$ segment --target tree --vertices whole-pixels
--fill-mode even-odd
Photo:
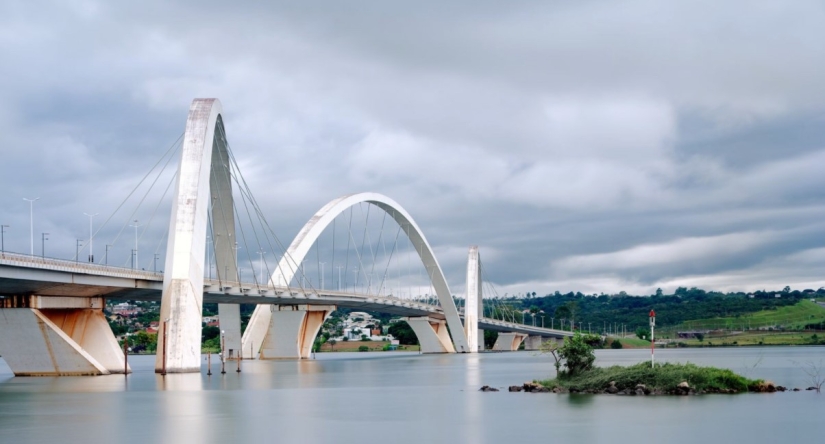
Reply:
[[[399,321],[390,325],[388,332],[403,345],[417,345],[419,342],[414,332],[407,322],[403,321]]]
[[[695,333],[694,337],[695,335],[696,339],[703,343],[704,338],[704,334],[702,333]]]
[[[337,341],[335,339],[331,339],[326,342],[330,344],[330,347],[331,351],[334,351],[334,347],[337,343]]]
[[[571,330],[573,330],[575,324],[574,323],[579,310],[579,304],[575,301],[570,301],[562,305],[555,309],[554,316],[555,318],[564,319],[570,319]]]
[[[576,332],[573,337],[569,337],[565,338],[564,345],[558,349],[558,354],[560,358],[564,360],[564,365],[566,369],[560,373],[569,376],[574,376],[582,372],[590,370],[595,360],[595,355],[592,347],[586,341],[582,334]]]
[[[484,334],[484,343],[485,349],[490,350],[494,347],[494,345],[498,338],[498,332],[490,330],[483,330]]]
[[[650,329],[647,327],[638,327],[635,332],[636,336],[640,339],[646,340],[650,341]]]
[[[202,342],[205,342],[216,337],[220,336],[220,329],[215,326],[203,326],[202,329]]]

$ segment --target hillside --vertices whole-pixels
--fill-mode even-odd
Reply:
[[[736,324],[743,325],[743,320],[750,320],[752,327],[783,324],[794,328],[801,328],[808,324],[825,322],[825,310],[808,300],[825,297],[825,289],[797,291],[791,291],[787,288],[782,291],[759,291],[751,294],[710,292],[696,288],[680,288],[670,295],[659,293],[648,296],[633,296],[622,293],[615,295],[585,295],[581,293],[554,294],[541,297],[510,298],[497,298],[485,303],[485,316],[514,318],[519,322],[533,323],[532,315],[537,325],[560,327],[563,318],[568,327],[572,316],[580,328],[600,332],[623,324],[626,331],[631,334],[637,327],[648,327],[650,310],[656,310],[657,331],[672,330],[702,325],[734,328]],[[536,313],[523,315],[522,310],[529,310]],[[697,321],[695,325],[687,321]]]

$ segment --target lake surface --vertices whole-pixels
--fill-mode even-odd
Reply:
[[[553,375],[552,358],[526,352],[467,355],[421,355],[409,353],[323,353],[308,361],[244,361],[240,375],[233,361],[227,365],[227,374],[221,376],[217,359],[213,359],[213,375],[197,374],[159,376],[153,373],[154,356],[130,357],[134,374],[93,377],[15,378],[0,358],[0,443],[227,443],[231,442],[290,443],[495,443],[538,442],[636,444],[643,442],[692,443],[761,443],[820,442],[825,440],[825,395],[809,391],[766,394],[710,395],[687,397],[644,397],[508,393],[505,387]],[[657,349],[657,360],[726,367],[751,377],[768,379],[783,386],[804,388],[811,385],[797,363],[825,360],[825,347],[776,347],[766,348]],[[649,359],[648,350],[598,350],[598,365],[630,364]],[[501,393],[482,393],[477,389],[483,384],[505,388]]]

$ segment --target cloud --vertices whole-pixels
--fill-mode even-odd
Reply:
[[[825,284],[815,271],[822,266],[825,177],[819,171],[825,162],[825,117],[823,7],[813,0],[782,4],[765,1],[676,3],[641,0],[623,3],[427,2],[414,4],[265,2],[242,7],[209,0],[118,4],[95,1],[8,4],[0,18],[0,75],[0,142],[3,147],[0,169],[0,222],[14,226],[6,244],[18,251],[28,250],[28,215],[22,197],[44,197],[36,206],[35,232],[53,232],[48,248],[57,256],[72,257],[76,239],[88,237],[84,211],[111,212],[158,157],[180,136],[193,97],[220,97],[224,106],[227,135],[248,183],[284,244],[316,210],[335,197],[368,189],[389,195],[410,211],[436,249],[452,286],[463,288],[466,246],[480,244],[489,279],[507,291],[650,291],[652,286],[701,285],[723,288]],[[112,240],[131,214],[129,206],[100,235]],[[152,227],[145,238],[161,238],[166,227]],[[131,246],[116,246],[114,255],[128,259]],[[140,250],[155,251],[148,241]]]

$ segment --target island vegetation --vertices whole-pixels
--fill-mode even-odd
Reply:
[[[759,379],[750,379],[726,369],[698,366],[694,364],[663,363],[652,366],[650,362],[644,362],[625,367],[617,366],[602,368],[594,366],[596,358],[592,344],[599,338],[577,332],[573,337],[568,337],[561,346],[554,342],[547,342],[542,348],[542,352],[550,354],[554,357],[557,376],[554,378],[511,387],[511,391],[552,391],[558,393],[594,393],[640,395],[660,394],[681,395],[712,393],[771,392],[786,389],[770,382]]]

